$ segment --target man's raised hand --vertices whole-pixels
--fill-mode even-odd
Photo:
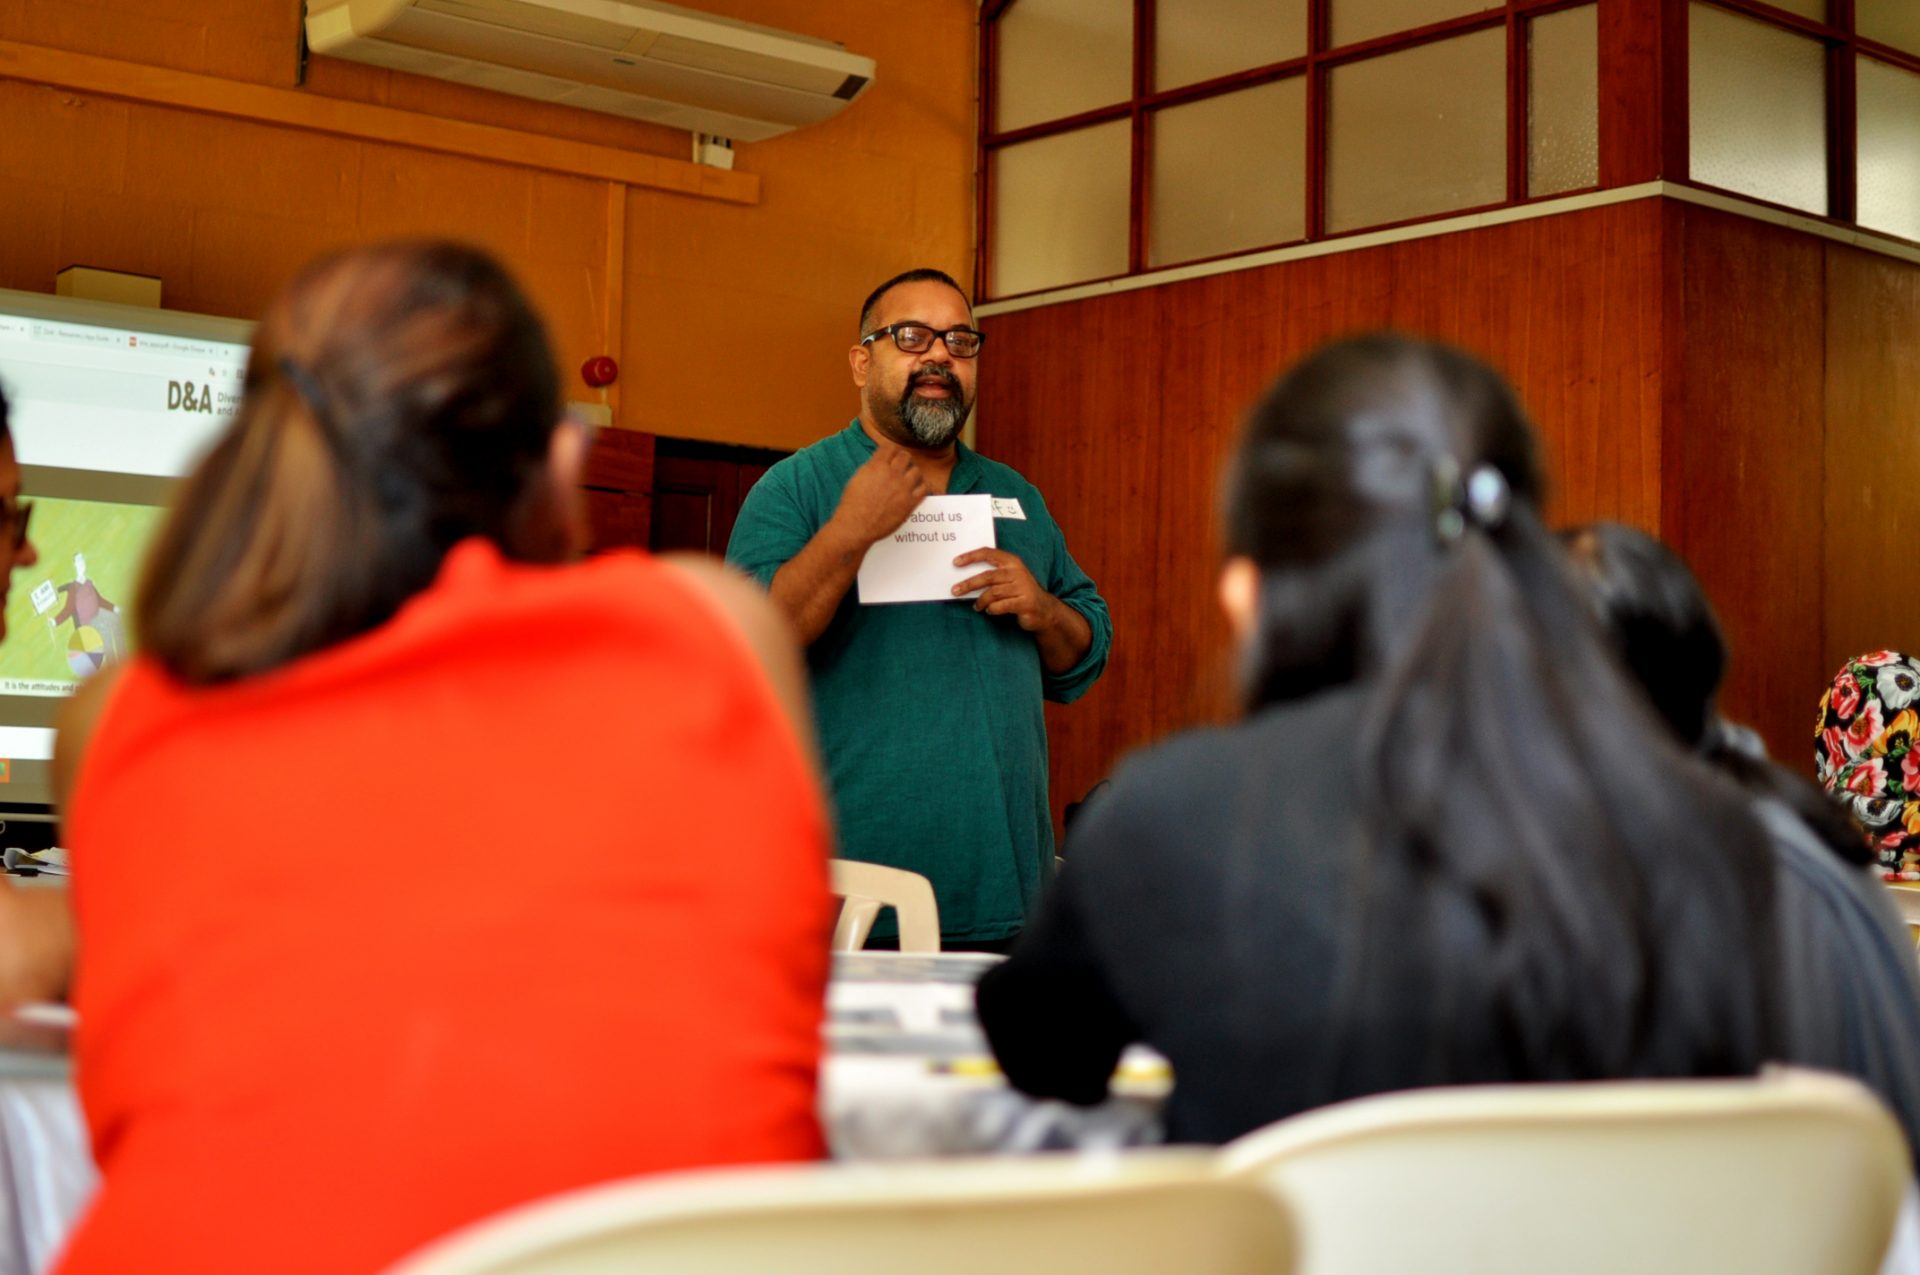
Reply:
[[[925,479],[909,454],[899,447],[881,446],[854,474],[844,489],[832,519],[869,546],[898,529],[929,492]]]

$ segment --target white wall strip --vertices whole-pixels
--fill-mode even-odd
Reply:
[[[1686,202],[1798,231],[1920,265],[1920,247],[1856,228],[1834,225],[1818,219],[1751,202],[1740,197],[1673,183],[1658,183],[1663,187],[1662,194]]]
[[[1920,248],[1868,232],[1832,224],[1761,205],[1733,196],[1661,180],[1379,231],[1308,243],[979,304],[975,316],[986,317],[1299,260],[1451,234],[1468,230],[1559,215],[1602,206],[1664,196],[1778,225],[1919,264]]]

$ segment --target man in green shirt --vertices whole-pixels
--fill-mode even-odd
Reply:
[[[957,440],[974,400],[981,336],[973,327],[970,303],[953,279],[924,268],[890,279],[867,298],[850,360],[861,413],[848,427],[777,464],[752,489],[740,510],[726,556],[761,581],[806,642],[817,716],[844,856],[920,872],[934,883],[945,947],[1006,950],[1054,863],[1042,698],[1071,703],[1102,674],[1112,641],[1107,604],[1072,558],[1037,489],[1009,467],[987,460]],[[955,601],[861,606],[854,581],[869,547],[898,529],[924,497],[940,493],[992,495],[996,547],[961,554],[954,563],[980,569],[953,588]],[[893,936],[892,915],[884,914],[874,937]]]

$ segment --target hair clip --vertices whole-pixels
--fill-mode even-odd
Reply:
[[[1454,544],[1470,525],[1489,532],[1504,524],[1511,508],[1511,490],[1502,472],[1490,464],[1478,464],[1463,482],[1459,464],[1452,456],[1443,454],[1434,459],[1431,465],[1431,508],[1436,539],[1445,547]]]
[[[277,360],[278,370],[305,405],[327,446],[342,466],[350,466],[354,458],[353,451],[338,424],[333,418],[330,399],[313,373],[290,356],[282,354]]]
[[[1483,464],[1476,467],[1466,482],[1464,497],[1467,517],[1477,526],[1486,531],[1494,530],[1504,523],[1511,508],[1511,490],[1505,476],[1493,465]]]
[[[303,401],[313,415],[324,423],[327,416],[326,395],[311,372],[288,355],[280,355],[277,361],[279,371]]]

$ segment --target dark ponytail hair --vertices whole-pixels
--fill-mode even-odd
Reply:
[[[1877,860],[1865,832],[1816,785],[1772,762],[1717,713],[1717,697],[1729,658],[1722,629],[1702,588],[1686,563],[1654,537],[1620,523],[1600,522],[1565,530],[1560,535],[1600,619],[1621,658],[1679,741],[1756,797],[1772,799],[1788,807],[1842,861],[1862,867]]]
[[[491,256],[454,243],[404,242],[350,250],[314,262],[276,299],[255,335],[241,406],[231,426],[188,479],[149,556],[135,605],[142,648],[183,682],[210,684],[259,673],[375,628],[431,582],[449,548],[464,537],[485,536],[516,560],[551,561],[566,555],[567,526],[543,475],[560,407],[558,380],[543,326],[515,284]]]
[[[1762,834],[1740,796],[1671,744],[1618,669],[1537,513],[1543,488],[1531,430],[1509,390],[1489,368],[1455,349],[1377,335],[1332,346],[1295,367],[1256,406],[1227,485],[1226,546],[1261,570],[1261,613],[1246,680],[1253,706],[1354,678],[1371,688],[1357,741],[1363,862],[1341,1002],[1356,1024],[1390,1011],[1395,993],[1384,982],[1416,950],[1435,986],[1419,1047],[1484,1074],[1485,1024],[1492,1023],[1501,1074],[1527,1079],[1747,1073],[1769,1057],[1776,1033],[1771,887]],[[1505,499],[1468,499],[1475,486]]]

